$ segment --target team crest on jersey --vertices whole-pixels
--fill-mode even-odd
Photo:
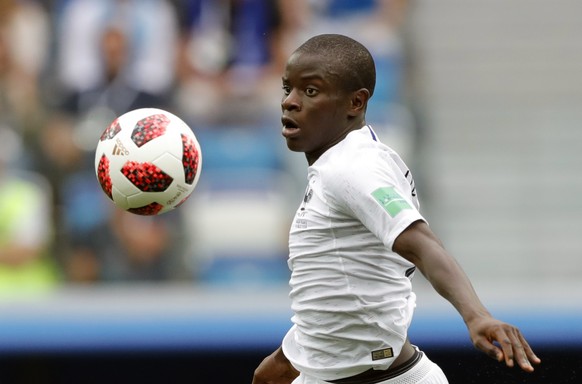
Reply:
[[[408,202],[392,187],[382,187],[384,188],[379,188],[372,192],[372,195],[376,200],[388,213],[391,217],[395,217],[397,215],[403,210],[412,208]]]
[[[304,196],[303,202],[306,203],[308,203],[311,199],[313,195],[313,191],[309,186]]]

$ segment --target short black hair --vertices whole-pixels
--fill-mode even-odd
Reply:
[[[376,73],[374,60],[370,52],[364,45],[349,37],[338,34],[320,34],[309,39],[298,48],[295,52],[300,53],[321,55],[329,58],[329,64],[333,66],[341,75],[342,86],[348,91],[355,91],[362,88],[368,89],[370,93],[370,97],[373,95],[376,81]]]

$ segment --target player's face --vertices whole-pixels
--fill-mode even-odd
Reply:
[[[350,96],[340,88],[339,75],[322,56],[315,55],[294,53],[287,62],[283,78],[283,84],[284,96],[282,100],[282,133],[290,150],[305,153],[309,164],[313,164],[325,151],[343,139],[351,129],[348,113],[350,102]]]

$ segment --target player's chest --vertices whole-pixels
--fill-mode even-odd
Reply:
[[[291,230],[292,234],[308,232],[315,236],[317,232],[323,233],[335,230],[341,227],[353,219],[342,212],[341,207],[330,198],[324,187],[318,179],[311,179],[305,191],[303,198],[295,214]]]

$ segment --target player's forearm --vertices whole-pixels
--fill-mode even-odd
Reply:
[[[437,249],[428,257],[424,257],[419,268],[424,275],[438,293],[453,305],[460,314],[465,322],[469,323],[474,317],[490,316],[489,312],[481,302],[470,281],[466,274],[456,260],[451,256],[442,248]]]
[[[461,315],[467,324],[475,317],[491,316],[481,302],[467,276],[455,259],[446,251],[442,243],[425,222],[419,220],[412,224],[395,239],[393,250],[415,265],[429,281],[436,291],[453,305]]]

